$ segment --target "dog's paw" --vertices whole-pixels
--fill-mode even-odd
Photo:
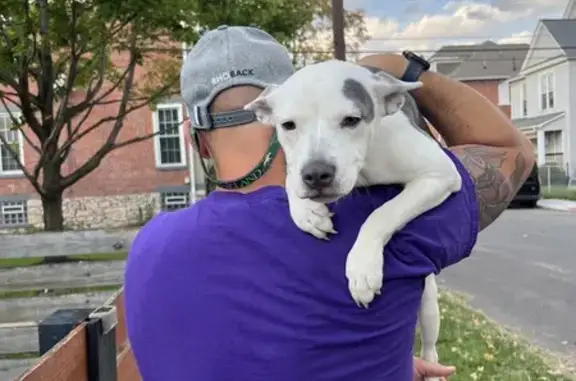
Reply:
[[[291,216],[295,224],[303,231],[307,232],[320,239],[329,239],[329,234],[334,234],[338,233],[334,229],[331,217],[334,215],[332,214],[326,205],[309,200],[300,200],[289,207]]]
[[[373,300],[375,296],[380,294],[383,281],[383,268],[384,264],[383,247],[378,240],[373,240],[357,239],[352,249],[348,254],[346,265],[346,275],[350,292],[352,297],[358,306],[367,308],[369,304]]]
[[[438,364],[439,360],[438,359],[438,354],[435,347],[431,349],[424,350],[424,348],[421,349],[420,357],[429,363],[434,364]],[[428,377],[424,379],[426,380],[424,381],[441,381],[444,379],[437,377]]]

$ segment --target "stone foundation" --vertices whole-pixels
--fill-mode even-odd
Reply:
[[[97,229],[115,228],[131,226],[139,226],[145,223],[159,211],[160,205],[160,193],[147,193],[143,194],[120,195],[97,197],[86,197],[66,198],[63,202],[63,211],[65,228],[74,230]],[[43,218],[41,202],[39,199],[28,200],[28,223],[35,228],[42,229],[43,225]]]

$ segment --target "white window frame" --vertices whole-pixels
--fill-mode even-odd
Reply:
[[[557,99],[555,90],[556,88],[555,73],[552,71],[547,71],[540,74],[538,78],[539,85],[538,101],[540,110],[543,111],[553,110],[556,106]],[[554,105],[550,107],[550,100],[549,93],[552,92]],[[548,77],[551,77],[552,89],[550,92],[549,85]],[[542,102],[542,95],[545,94],[545,107],[543,107]],[[543,81],[546,77],[545,87],[543,87]]]
[[[19,227],[28,225],[28,206],[26,200],[0,200],[0,228],[6,228]],[[23,214],[24,218],[24,221],[19,223],[13,224],[9,224],[3,223],[5,214]],[[5,208],[10,208],[19,207],[22,209],[19,211],[10,211],[6,212]],[[22,205],[4,205],[7,203],[18,203]]]
[[[21,164],[25,166],[24,155],[24,138],[21,130],[17,130],[17,135],[19,142],[19,159]],[[10,170],[3,170],[1,160],[0,163],[0,176],[22,175],[23,173],[22,169]],[[12,122],[9,112],[2,111],[0,114],[0,118],[8,118]],[[18,118],[22,115],[18,112],[12,112],[11,113],[13,117]],[[2,143],[0,140],[0,146]]]
[[[185,208],[190,206],[190,196],[189,192],[175,192],[168,191],[160,193],[161,199],[161,209],[164,211],[176,210]],[[175,209],[162,208],[163,206],[168,204],[180,205],[182,206]],[[173,202],[170,201],[169,198],[178,199],[182,197],[185,202],[187,197],[187,202],[182,203],[177,201]]]
[[[181,169],[187,167],[187,154],[185,140],[183,121],[184,121],[183,114],[183,105],[179,103],[163,103],[158,105],[153,113],[153,133],[155,133],[154,140],[155,163],[157,168],[166,169]],[[161,150],[160,141],[161,137],[159,134],[159,119],[157,110],[161,110],[162,109],[177,109],[178,114],[179,126],[178,130],[179,142],[181,153],[181,161],[178,163],[173,163],[165,164],[161,162]]]

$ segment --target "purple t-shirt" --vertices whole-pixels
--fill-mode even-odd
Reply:
[[[138,366],[144,381],[348,381],[413,381],[413,345],[417,315],[425,276],[467,257],[475,243],[478,231],[478,214],[473,185],[469,174],[452,154],[463,180],[463,188],[439,207],[417,218],[392,237],[385,249],[385,274],[383,292],[372,303],[369,309],[358,308],[349,294],[345,274],[345,259],[363,222],[373,210],[399,193],[400,186],[382,186],[360,189],[331,206],[337,234],[329,241],[319,240],[299,230],[290,219],[285,191],[280,187],[266,187],[249,194],[215,192],[187,209],[158,215],[143,228],[135,240],[128,258],[125,277],[126,316],[129,336]]]

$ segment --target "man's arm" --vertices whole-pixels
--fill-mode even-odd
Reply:
[[[508,117],[493,103],[470,87],[440,74],[425,71],[420,78],[425,86],[412,92],[421,112],[442,136],[447,145],[458,157],[474,179],[480,214],[480,230],[489,225],[505,210],[531,172],[534,162],[534,155],[531,142],[513,125]],[[398,77],[402,76],[407,66],[407,61],[403,56],[387,54],[367,56],[358,63],[382,69]]]

